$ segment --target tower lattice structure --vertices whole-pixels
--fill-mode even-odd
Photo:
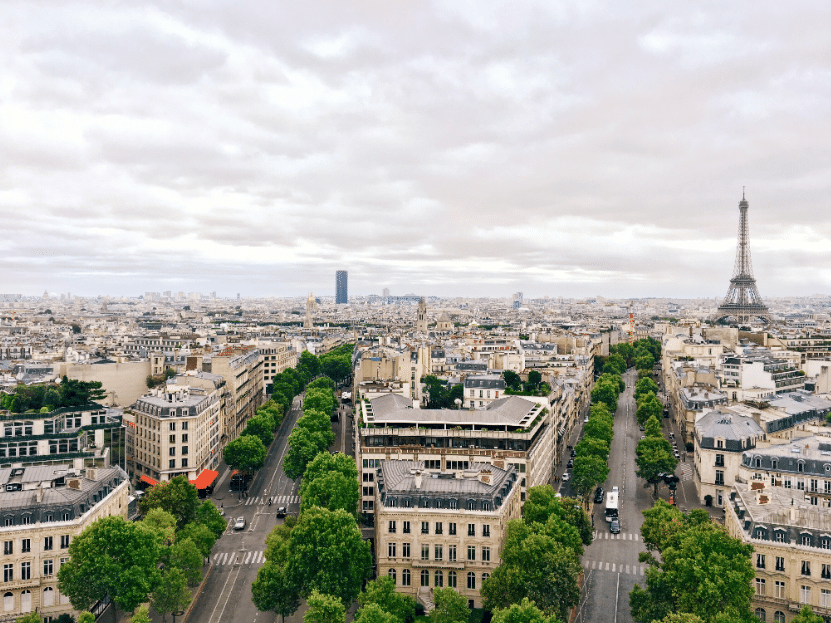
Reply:
[[[752,268],[749,240],[748,215],[749,202],[745,199],[744,193],[739,205],[740,216],[736,257],[733,273],[727,294],[716,312],[715,320],[733,317],[738,323],[748,322],[757,317],[767,323],[771,323],[771,316],[758,291]]]

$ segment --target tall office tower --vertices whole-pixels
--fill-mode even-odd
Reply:
[[[340,270],[336,272],[336,304],[348,304],[348,271]]]
[[[383,294],[382,294],[384,298],[388,298],[390,295],[390,289],[388,288],[383,288]]]
[[[748,322],[757,317],[767,323],[771,323],[771,316],[758,291],[752,268],[749,241],[748,213],[749,204],[746,200],[743,191],[743,198],[739,203],[740,217],[736,258],[733,273],[727,295],[714,316],[714,320],[733,318],[740,323]]]

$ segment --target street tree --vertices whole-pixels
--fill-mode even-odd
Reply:
[[[637,585],[630,593],[630,604],[633,618],[639,623],[650,623],[664,618],[671,613],[688,613],[697,615],[706,623],[748,622],[753,620],[749,605],[753,593],[752,580],[755,574],[751,561],[752,546],[731,537],[723,526],[710,522],[706,512],[683,514],[661,501],[644,513],[645,521],[641,531],[648,549],[658,552],[658,557],[648,554],[641,554],[642,560],[648,564],[645,589]]]
[[[285,622],[285,617],[294,613],[299,607],[301,602],[299,588],[287,574],[285,566],[277,562],[267,560],[263,567],[258,571],[256,580],[252,583],[252,599],[258,610],[265,612],[273,611],[281,616],[283,623]]]
[[[823,623],[823,618],[815,614],[809,605],[805,604],[802,608],[797,615],[797,616],[791,619],[791,623]]]
[[[100,600],[108,596],[124,611],[131,612],[153,592],[159,584],[160,576],[157,564],[159,557],[159,548],[157,538],[152,532],[124,519],[120,515],[99,519],[71,541],[68,552],[69,560],[61,565],[58,571],[58,584],[60,592],[68,598],[75,610],[87,610]]]
[[[183,611],[191,601],[191,595],[188,589],[188,581],[186,575],[182,570],[175,567],[165,568],[160,583],[153,592],[150,603],[153,608],[162,615],[162,623],[166,620],[167,613]]]
[[[194,520],[197,509],[201,503],[198,496],[198,491],[186,476],[177,476],[166,482],[160,482],[146,490],[145,495],[139,500],[138,505],[139,511],[146,516],[153,508],[159,508],[169,513],[175,517],[178,529],[182,527],[187,523]]]
[[[620,342],[620,343],[610,346],[610,354],[616,354],[620,355],[623,359],[628,361],[629,359],[633,358],[634,354],[634,346],[626,342]]]
[[[138,608],[138,609],[130,619],[130,623],[151,623],[149,612],[149,608],[146,606],[142,606]],[[94,615],[90,615],[93,617],[88,623],[95,623]],[[87,623],[86,621],[82,621],[79,616],[78,623]]]
[[[376,605],[385,612],[394,616],[396,620],[400,622],[409,621],[415,613],[416,601],[410,596],[396,591],[395,582],[388,576],[380,576],[375,580],[368,582],[363,591],[358,595],[357,600],[363,609],[370,605]]]
[[[209,557],[216,542],[217,538],[215,534],[207,525],[195,522],[191,522],[184,527],[178,534],[178,538],[182,540],[186,539],[192,541],[203,558]]]
[[[331,426],[331,419],[329,415],[320,411],[314,409],[304,410],[304,415],[297,421],[297,428],[303,428],[314,433],[319,433],[326,442],[324,449],[331,445],[335,441],[335,436]]]
[[[555,516],[576,528],[584,545],[589,545],[592,541],[593,530],[591,524],[591,520],[585,511],[580,508],[578,500],[566,497],[557,497],[557,493],[552,486],[547,484],[529,488],[527,492],[527,497],[522,509],[523,521],[531,527],[535,523],[545,527],[551,516]]]
[[[549,616],[536,607],[535,603],[527,598],[523,598],[521,602],[513,604],[506,608],[498,609],[493,612],[492,623],[559,623],[559,619],[555,616]]]
[[[357,610],[354,620],[355,623],[403,623],[405,619],[400,619],[388,612],[384,610],[378,605],[373,602]]]
[[[190,538],[179,539],[178,541],[165,549],[161,558],[166,568],[174,567],[180,570],[184,575],[187,581],[190,586],[196,586],[202,579],[201,569],[204,557],[199,548]]]
[[[569,610],[578,603],[580,592],[578,580],[581,569],[577,553],[547,535],[537,533],[519,519],[508,523],[507,537],[501,558],[501,563],[493,572],[489,579],[484,582],[480,591],[485,607],[489,609],[504,608],[519,602],[525,597],[536,602],[537,606],[548,615],[555,615],[566,621]]]
[[[610,446],[613,436],[613,426],[604,418],[597,416],[593,417],[590,417],[589,421],[584,426],[584,436],[601,440]]]
[[[145,516],[139,525],[149,529],[158,536],[160,544],[167,546],[174,542],[176,538],[176,518],[170,513],[160,508],[152,508]]]
[[[430,623],[467,623],[470,612],[468,608],[466,598],[460,594],[453,588],[448,587],[446,588],[436,588],[433,592],[434,609],[430,612],[429,617]]]
[[[37,611],[32,611],[16,619],[14,623],[41,623],[41,618]]]
[[[610,449],[609,445],[605,440],[595,437],[585,435],[574,448],[578,457],[583,456],[594,456],[599,457],[606,461],[608,460]]]
[[[651,416],[644,425],[645,431],[644,433],[647,438],[652,437],[663,437],[663,434],[660,422],[655,416]]]
[[[304,385],[317,376],[320,372],[320,362],[318,357],[308,351],[304,351],[301,355],[296,366],[296,370]]]
[[[302,504],[301,512],[312,506],[320,506],[333,511],[340,507],[357,518],[357,507],[360,496],[360,487],[357,471],[354,460],[340,453],[332,455],[327,452],[320,452],[308,465],[304,473],[300,491]]]
[[[243,473],[250,474],[261,468],[264,464],[267,453],[267,448],[258,437],[251,435],[243,435],[227,443],[223,453],[223,458],[226,464]]]
[[[77,623],[95,623],[95,616],[91,612],[87,611],[83,611],[78,614]],[[147,622],[149,623],[149,618]]]
[[[640,425],[645,425],[650,417],[660,418],[662,413],[663,407],[662,403],[658,400],[654,393],[648,392],[641,397],[637,402],[636,418]]]
[[[290,434],[288,440],[288,449],[283,460],[283,469],[288,478],[295,480],[304,474],[307,467],[317,455],[325,451],[331,443],[321,432],[311,431],[305,427],[297,426]]]
[[[257,415],[248,421],[242,435],[251,435],[259,438],[265,447],[269,446],[273,440],[274,436],[273,432],[274,426],[274,420],[264,415]]]
[[[621,375],[625,373],[627,369],[627,362],[622,356],[616,353],[611,353],[604,366],[602,372]]]
[[[351,357],[345,356],[341,357],[329,357],[324,359],[322,365],[322,372],[337,383],[341,383],[352,375]]]
[[[336,404],[336,400],[331,389],[317,388],[307,390],[304,400],[303,408],[304,414],[309,410],[314,410],[319,411],[329,417],[334,411]]]
[[[579,452],[574,461],[571,484],[575,491],[585,499],[594,489],[598,485],[604,482],[608,476],[609,470],[607,459],[601,456],[593,455],[581,455]]]
[[[618,394],[622,392],[625,388],[625,382],[620,374],[608,373],[603,373],[597,380],[598,383],[604,383],[609,382],[618,389]]]
[[[655,485],[653,495],[657,498],[658,485],[660,481],[659,474],[666,473],[673,473],[678,463],[677,459],[673,456],[672,449],[668,441],[662,436],[648,436],[640,440],[636,448],[636,464],[637,468],[636,475]]]
[[[528,384],[534,389],[538,388],[542,380],[541,373],[536,370],[531,370],[528,374]]]
[[[364,541],[353,516],[343,510],[330,511],[319,507],[312,507],[302,513],[291,533],[286,563],[287,573],[293,583],[299,587],[300,595],[306,597],[315,589],[338,598],[345,604],[349,604],[354,600],[371,571],[371,557],[368,543]]]
[[[345,623],[345,607],[341,600],[334,596],[319,592],[316,588],[310,594],[307,600],[307,604],[308,608],[304,615],[303,619],[304,623]]]
[[[638,381],[635,388],[634,396],[636,401],[643,395],[649,392],[651,392],[656,395],[659,389],[657,384],[650,378],[645,378]]]
[[[618,397],[619,393],[616,386],[609,382],[603,382],[595,385],[591,392],[591,399],[593,403],[604,403],[608,409],[610,413],[614,414],[616,412],[618,405]]]
[[[206,526],[215,536],[217,540],[223,533],[227,527],[226,519],[222,516],[217,508],[212,501],[206,500],[197,508],[195,521],[199,524]]]

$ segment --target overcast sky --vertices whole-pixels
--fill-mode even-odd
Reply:
[[[2,0],[0,15],[0,293],[139,294],[149,290],[217,291],[220,296],[334,295],[336,269],[348,269],[350,294],[371,293],[502,296],[521,290],[527,295],[724,297],[733,268],[742,186],[747,186],[754,271],[762,297],[831,292],[831,3],[817,2],[576,2],[390,1],[273,2],[149,1],[104,2]]]

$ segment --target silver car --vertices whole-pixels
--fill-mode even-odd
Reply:
[[[245,529],[246,525],[246,519],[243,517],[238,517],[235,522],[233,528],[235,530],[241,530]]]

